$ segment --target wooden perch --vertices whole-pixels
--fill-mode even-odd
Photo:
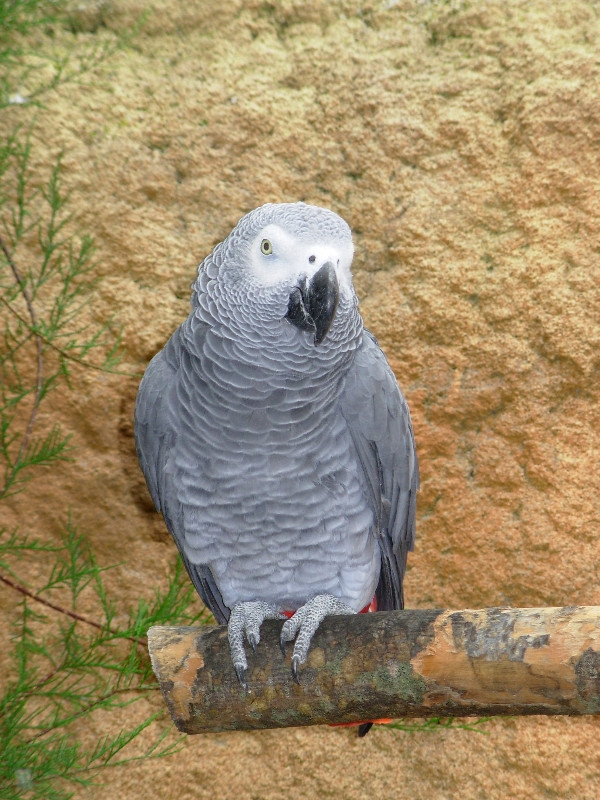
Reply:
[[[326,618],[314,636],[307,663],[301,667],[301,685],[294,683],[290,671],[291,644],[284,659],[279,647],[279,621],[266,622],[261,629],[261,640],[256,654],[247,645],[249,694],[244,694],[231,663],[226,627],[153,627],[147,634],[153,667],[173,720],[180,730],[190,734],[233,730],[258,729],[404,717],[517,715],[534,714],[600,714],[600,606],[526,609],[498,608],[456,611],[414,610]]]

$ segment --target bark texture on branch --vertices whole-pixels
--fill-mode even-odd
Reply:
[[[285,660],[279,648],[280,622],[268,621],[261,627],[261,640],[256,654],[247,646],[249,669],[247,673],[248,695],[241,688],[231,662],[226,627],[152,627],[147,634],[153,667],[172,717],[179,730],[190,734],[220,731],[300,726],[391,717],[470,716],[544,714],[600,714],[600,606],[520,609],[506,608],[452,611],[412,610],[327,618],[314,636],[307,663],[301,668],[301,685],[294,683],[290,671],[291,645]]]

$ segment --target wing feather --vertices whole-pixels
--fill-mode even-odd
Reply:
[[[382,568],[376,594],[379,610],[403,609],[403,593],[402,586],[408,552],[413,549],[415,538],[416,496],[419,485],[419,470],[409,409],[388,363],[376,340],[369,332],[365,331],[362,344],[357,352],[354,364],[347,378],[342,401],[342,412],[347,422],[364,475],[366,488],[376,517],[376,531],[382,556]]]
[[[180,355],[183,346],[180,328],[173,335],[163,350],[152,359],[143,377],[137,396],[134,421],[135,440],[139,460],[151,495],[157,510],[163,514],[167,526],[177,545],[183,562],[197,591],[220,624],[225,624],[229,617],[229,610],[225,605],[208,566],[192,564],[185,555],[183,520],[171,474],[168,465],[170,453],[175,443],[176,436],[174,404],[179,414],[191,413],[190,408],[183,408],[181,396],[176,391],[178,372],[181,368]],[[196,330],[196,336],[202,335],[202,330]]]

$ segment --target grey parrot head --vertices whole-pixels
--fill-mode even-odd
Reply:
[[[302,203],[266,204],[244,216],[229,235],[200,266],[198,280],[195,284],[198,306],[229,335],[283,342],[305,348],[335,346],[356,336],[362,327],[350,271],[353,255],[353,246],[350,228],[342,218],[330,210]]]

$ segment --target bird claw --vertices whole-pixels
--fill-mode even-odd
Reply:
[[[239,664],[235,664],[234,667],[239,681],[242,687],[247,694],[248,691],[248,686],[245,679],[245,669],[243,665]]]
[[[313,597],[297,610],[291,618],[287,619],[282,627],[279,643],[284,659],[286,654],[286,643],[295,640],[291,663],[292,679],[300,685],[300,676],[299,667],[306,662],[311,641],[322,620],[328,615],[352,614],[356,613],[351,607],[331,595],[325,594]],[[245,692],[249,692],[245,676],[248,667],[244,647],[244,634],[255,653],[260,640],[260,627],[265,619],[285,619],[284,615],[273,605],[260,601],[251,601],[235,604],[231,611],[228,627],[228,635],[232,659],[237,677]]]
[[[265,619],[278,619],[283,617],[275,606],[261,601],[251,601],[235,604],[231,610],[228,626],[228,636],[231,655],[237,677],[244,690],[248,693],[248,686],[244,676],[248,665],[244,645],[244,634],[255,653],[260,640],[260,627]]]
[[[331,595],[324,594],[313,597],[297,610],[294,615],[285,622],[282,628],[280,639],[280,646],[285,656],[285,643],[295,640],[291,666],[292,676],[295,682],[300,684],[299,666],[306,662],[310,645],[314,634],[324,618],[329,615],[343,615],[356,613],[351,607]]]
[[[291,668],[292,676],[295,682],[300,686],[300,677],[298,669],[300,664],[300,656],[295,655],[292,657]]]

